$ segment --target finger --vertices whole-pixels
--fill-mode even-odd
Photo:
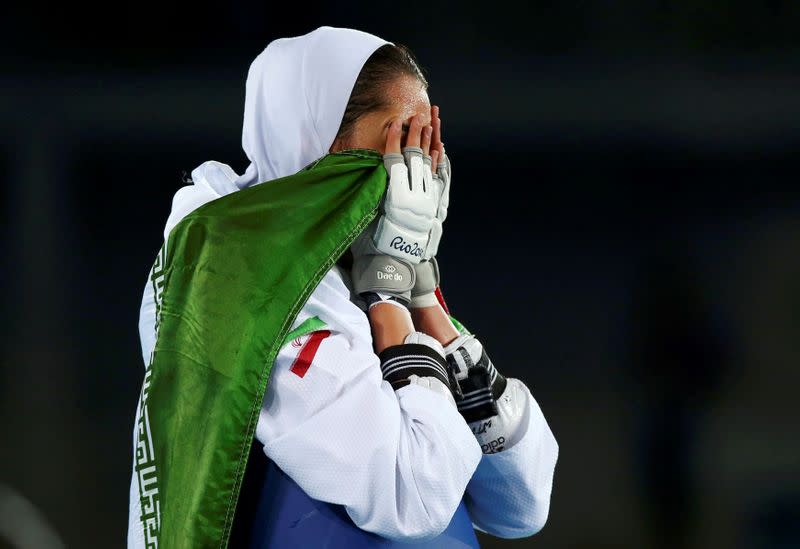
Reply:
[[[422,122],[422,117],[419,115],[415,115],[411,120],[406,141],[406,147],[419,147],[421,142]]]
[[[442,158],[442,150],[441,123],[440,108],[438,105],[433,107],[431,112],[432,118],[431,123],[434,131],[432,140],[431,149],[439,149],[439,157]]]
[[[448,172],[447,160],[444,155],[444,144],[444,142],[439,150],[438,162],[435,164],[436,168],[436,172],[444,181],[445,177],[448,181],[450,179],[450,175]]]
[[[432,173],[436,173],[437,166],[439,157],[439,152],[438,150],[434,150],[429,154],[431,154],[432,162]]]
[[[431,150],[435,149],[438,150],[440,159],[443,158],[443,153],[444,155],[443,148],[443,144],[440,140],[434,147],[433,143],[431,146]]]
[[[421,146],[424,155],[429,155],[431,143],[432,133],[432,128],[429,124],[429,126],[424,127],[422,131]]]
[[[433,131],[431,149],[437,149],[441,141],[441,120],[439,116],[439,107],[435,105],[432,109],[432,116],[431,123]]]
[[[393,120],[387,133],[387,137],[385,153],[401,153],[400,144],[401,146],[402,123],[399,118]]]

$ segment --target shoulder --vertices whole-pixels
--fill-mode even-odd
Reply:
[[[373,351],[371,331],[366,315],[350,300],[349,275],[334,265],[324,276],[297,316],[275,359],[264,398],[264,413],[272,417],[272,427],[262,427],[261,435],[265,437],[278,434],[283,429],[274,423],[276,417],[287,413],[294,418],[304,417],[330,402],[340,398],[345,387],[351,387],[355,377],[378,386],[381,382],[380,370],[377,366],[379,360]]]
[[[207,161],[193,170],[191,176],[191,184],[184,186],[177,190],[173,197],[171,209],[164,230],[164,240],[167,241],[171,231],[184,217],[205,204],[239,190],[236,184],[237,176],[230,166],[214,161]]]

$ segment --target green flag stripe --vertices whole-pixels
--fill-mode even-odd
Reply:
[[[452,316],[449,316],[449,317],[451,321],[459,332],[462,334],[468,334],[472,335],[470,331],[460,323],[457,319]]]
[[[263,400],[270,371],[280,347],[273,343],[267,361],[269,368],[265,369],[259,383],[259,393],[252,403],[251,412],[246,434],[244,438],[235,475],[234,485],[231,491],[219,548],[226,549],[233,524],[233,514],[235,510],[249,453],[249,449],[255,432],[256,423]],[[295,302],[288,317],[274,341],[283,341],[295,319],[310,295],[327,272],[361,232],[365,229],[378,213],[377,203],[374,209],[367,213],[340,244],[329,255],[305,287]]]

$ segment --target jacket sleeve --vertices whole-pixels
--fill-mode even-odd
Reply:
[[[366,530],[397,541],[428,539],[441,533],[448,525],[481,458],[481,451],[471,431],[453,405],[444,396],[422,386],[411,384],[394,391],[389,383],[382,379],[378,356],[374,355],[367,317],[347,301],[363,319],[362,325],[349,322],[350,328],[324,317],[327,330],[314,332],[284,345],[273,366],[255,435],[264,445],[264,452],[312,498],[343,506],[356,525]],[[315,354],[308,350],[309,343],[317,348]],[[327,315],[335,315],[334,309],[327,309]]]
[[[514,397],[524,398],[527,402],[526,411],[515,435],[516,442],[505,450],[492,454],[484,454],[468,486],[465,502],[474,526],[478,529],[495,536],[505,538],[517,538],[530,536],[542,529],[548,517],[554,470],[558,455],[558,445],[537,403],[524,383],[514,378],[508,378],[508,384],[502,398],[510,391],[514,392]]]

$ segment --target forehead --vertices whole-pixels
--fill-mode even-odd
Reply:
[[[420,80],[411,76],[402,76],[390,84],[387,89],[387,93],[389,102],[389,108],[392,112],[392,116],[398,116],[403,120],[407,120],[416,114],[423,113],[423,124],[426,125],[431,122],[430,110],[430,102],[426,89]]]

